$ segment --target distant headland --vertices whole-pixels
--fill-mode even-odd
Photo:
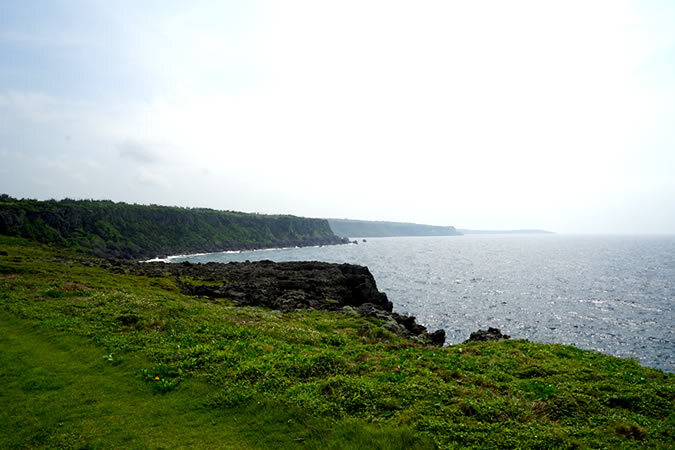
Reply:
[[[412,223],[400,222],[378,221],[352,220],[346,219],[327,219],[332,230],[336,235],[344,237],[386,237],[409,236],[457,236],[462,234],[452,226],[436,226]]]
[[[550,231],[535,229],[493,230],[485,230],[457,229],[453,226],[438,226],[406,222],[374,221],[343,219],[334,219],[328,218],[328,222],[332,230],[336,235],[344,237],[388,237],[411,236],[459,236],[467,234],[555,234]]]

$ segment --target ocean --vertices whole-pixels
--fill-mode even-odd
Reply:
[[[358,244],[303,248],[216,253],[168,258],[170,262],[217,262],[270,260],[277,261],[313,260],[364,265],[373,273],[379,289],[387,294],[397,312],[413,315],[432,331],[441,328],[446,330],[446,344],[462,343],[475,330],[495,327],[512,336],[537,342],[571,344],[580,348],[636,359],[645,365],[673,373],[675,278],[675,236],[593,236],[557,235],[477,235],[433,237],[358,238]]]

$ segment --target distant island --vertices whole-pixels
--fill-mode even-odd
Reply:
[[[456,230],[454,226],[436,226],[412,223],[400,222],[378,221],[353,220],[345,219],[327,219],[332,231],[337,235],[343,237],[386,237],[409,236],[457,236],[463,234]]]
[[[534,229],[527,229],[505,230],[478,230],[462,229],[457,230],[463,234],[554,234],[554,232],[544,230]]]

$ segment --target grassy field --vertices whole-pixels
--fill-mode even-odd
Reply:
[[[282,447],[317,448],[400,448],[515,447],[542,448],[675,446],[675,388],[672,375],[640,366],[634,361],[584,351],[568,346],[539,344],[516,340],[435,348],[415,346],[383,329],[378,321],[354,315],[306,311],[286,314],[257,308],[240,308],[223,301],[184,296],[171,277],[151,278],[107,272],[82,255],[20,239],[0,236],[0,288],[0,447],[177,447],[182,446],[248,448]]]

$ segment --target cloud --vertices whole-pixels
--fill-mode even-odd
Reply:
[[[61,177],[65,176],[71,181],[84,185],[88,184],[88,180],[84,173],[76,162],[68,158],[59,157],[36,156],[31,158],[24,158],[25,160],[29,160],[43,171],[43,173],[57,174],[57,176],[49,176],[50,180],[45,180],[43,184],[53,181]]]
[[[169,182],[167,178],[161,174],[156,172],[145,169],[141,169],[135,174],[134,181],[138,184],[142,186],[156,188],[165,188],[169,187]]]
[[[66,195],[115,197],[122,200],[173,203],[307,215],[399,220],[482,227],[535,227],[577,231],[595,205],[639,191],[639,198],[656,198],[659,192],[673,193],[675,92],[672,70],[663,65],[674,40],[672,26],[660,31],[649,17],[640,22],[632,4],[613,0],[593,3],[491,2],[491,7],[457,2],[429,2],[412,7],[406,2],[290,2],[261,8],[178,4],[175,9],[98,4],[71,21],[85,26],[61,34],[62,43],[76,44],[69,35],[86,37],[88,51],[58,47],[64,58],[34,61],[49,78],[43,85],[0,86],[0,156],[9,172],[0,182],[20,191],[23,181],[16,158],[22,155],[25,173],[38,168]],[[20,51],[43,40],[26,31],[0,31],[0,39]],[[71,75],[78,85],[69,92],[52,69]],[[113,94],[101,101],[87,94],[87,83]],[[86,173],[90,183],[79,186],[65,171]],[[596,226],[615,227],[614,210],[607,210],[607,219]],[[52,33],[69,28],[61,17]],[[617,205],[630,212],[634,205],[621,201]]]
[[[132,140],[129,140],[122,143],[118,144],[119,153],[121,157],[133,160],[140,163],[149,164],[155,164],[160,162],[161,158],[152,150],[148,148],[148,146]]]

